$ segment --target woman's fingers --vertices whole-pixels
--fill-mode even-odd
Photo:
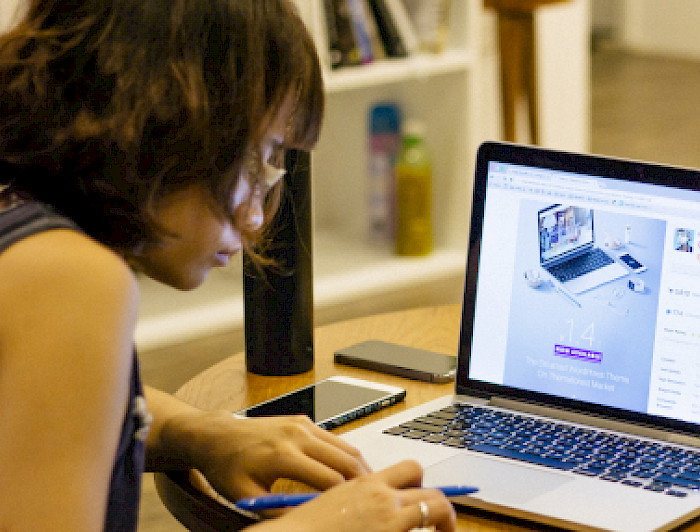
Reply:
[[[328,465],[342,473],[347,480],[357,476],[371,472],[371,469],[358,449],[343,440],[337,436],[319,427],[309,420],[311,434],[317,438],[320,443],[325,443],[331,447],[321,445],[309,450],[309,454],[316,457]]]
[[[352,479],[365,474],[369,472],[369,467],[357,449],[325,430],[318,427],[306,418],[293,418],[290,425],[287,429],[287,435],[278,448],[275,472],[278,476],[283,476],[306,483],[318,489],[326,489],[346,480]]]
[[[245,432],[239,442],[246,438],[250,441],[235,453],[224,453],[223,457],[235,461],[241,473],[250,476],[260,487],[268,489],[277,478],[287,478],[305,483],[319,490],[325,490],[342,482],[369,473],[369,467],[357,449],[335,436],[313,424],[308,418],[301,416],[291,416],[276,418],[258,418],[247,420]],[[248,494],[247,490],[240,493]]]
[[[375,473],[376,477],[392,487],[397,488],[404,488],[417,487],[421,486],[423,470],[418,462],[411,460],[404,460]]]
[[[440,531],[453,531],[456,523],[456,515],[453,506],[445,496],[440,491],[432,489],[410,489],[401,491],[399,496],[401,501],[402,507],[399,513],[404,521],[406,528],[433,527]]]
[[[292,509],[278,522],[281,530],[300,529],[314,531],[342,530],[346,532],[366,532],[370,530],[385,532],[406,532],[421,527],[433,527],[440,532],[454,532],[456,521],[454,509],[448,499],[439,490],[416,488],[420,483],[422,469],[416,462],[406,461],[377,472],[344,483],[331,489],[312,501]]]
[[[449,531],[454,530],[456,518],[453,506],[441,491],[434,489],[420,488],[423,471],[421,465],[414,461],[403,461],[376,473],[376,477],[390,486],[397,489],[397,503],[400,507],[397,514],[406,530],[413,528],[434,526],[441,531]]]

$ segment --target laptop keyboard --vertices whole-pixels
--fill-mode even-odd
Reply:
[[[613,259],[606,253],[599,248],[595,248],[590,251],[560,264],[548,267],[547,270],[557,279],[561,282],[565,282],[575,278],[577,278],[590,272],[613,263]]]
[[[689,490],[700,490],[700,452],[612,433],[480,406],[455,404],[385,430],[384,433],[451,447],[462,448],[579,474],[678,497],[685,497]]]

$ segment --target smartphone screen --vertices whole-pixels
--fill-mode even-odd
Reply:
[[[644,266],[629,254],[624,254],[619,257],[630,269],[635,270],[640,270]]]
[[[400,388],[379,386],[375,387],[369,382],[367,386],[361,385],[357,382],[339,380],[331,378],[316,383],[251,407],[241,412],[244,416],[251,417],[302,414],[307,416],[316,423],[326,427],[337,425],[402,400],[406,392]]]

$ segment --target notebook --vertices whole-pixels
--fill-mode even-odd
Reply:
[[[490,141],[481,146],[477,156],[460,338],[455,393],[372,423],[342,435],[361,450],[373,468],[383,468],[403,458],[417,459],[425,468],[424,485],[474,484],[481,490],[473,495],[455,499],[455,503],[563,528],[601,530],[665,530],[700,515],[700,199],[698,171],[640,162],[555,151]],[[634,258],[624,276],[577,295],[562,292],[540,263],[538,235],[532,229],[534,218],[555,204],[589,212],[615,261],[626,254]]]
[[[627,269],[596,244],[594,221],[595,210],[570,204],[556,204],[545,207],[538,212],[538,219],[537,233],[539,238],[540,266],[552,276],[554,282],[560,283],[563,288],[574,294],[579,294],[628,274]],[[607,245],[612,246],[615,240],[609,236]]]

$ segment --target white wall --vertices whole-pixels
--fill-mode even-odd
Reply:
[[[571,1],[538,8],[536,16],[536,31],[538,62],[538,99],[540,119],[540,145],[550,148],[585,152],[590,150],[590,43],[591,17],[590,0],[571,0]],[[482,116],[483,123],[481,130],[485,138],[501,138],[500,85],[498,69],[495,18],[492,12],[486,10],[482,34],[482,74],[484,78]],[[528,142],[527,129],[524,118],[519,118],[517,130],[518,142]]]
[[[643,52],[700,59],[700,3],[696,0],[622,0],[622,8],[621,25],[619,33],[622,45],[630,49]]]

